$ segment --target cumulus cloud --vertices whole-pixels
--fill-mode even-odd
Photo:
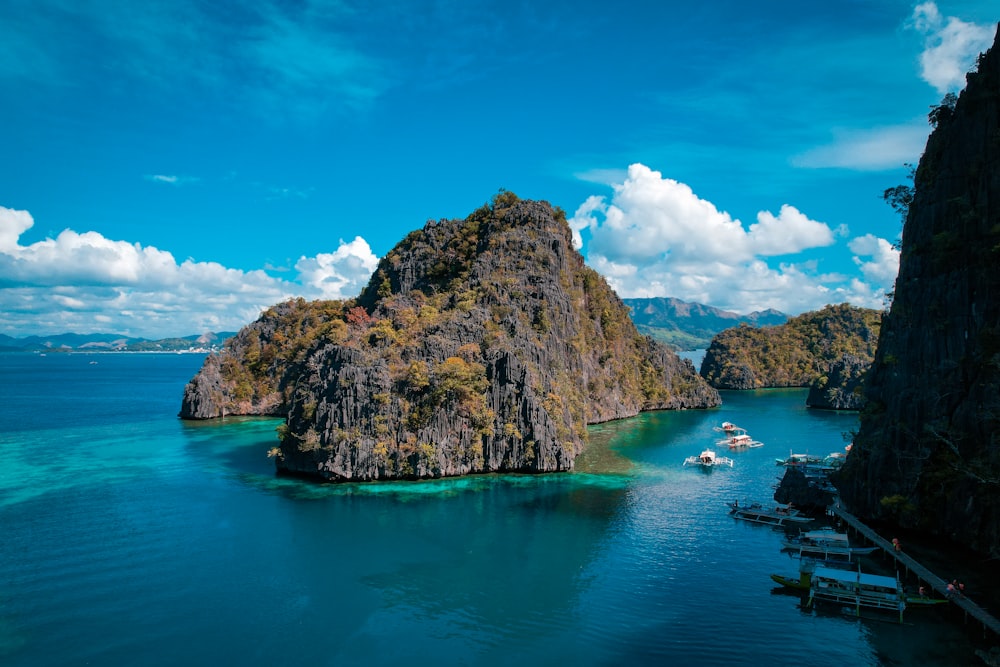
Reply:
[[[757,214],[758,222],[750,226],[749,233],[755,254],[769,256],[796,253],[806,249],[831,245],[834,241],[834,232],[824,223],[811,220],[791,205],[786,204],[781,207],[778,217],[767,211],[762,211]]]
[[[612,198],[590,196],[576,211],[570,222],[578,248],[585,245],[588,262],[624,297],[668,296],[742,312],[772,308],[793,314],[840,302],[876,308],[882,305],[885,278],[894,279],[891,244],[871,236],[849,242],[849,252],[871,259],[858,263],[865,281],[831,272],[821,273],[818,261],[801,256],[802,252],[824,247],[847,255],[848,250],[836,244],[849,233],[845,225],[834,227],[812,219],[792,205],[782,204],[777,215],[769,211],[758,212],[756,222],[745,229],[743,223],[695,194],[691,188],[638,163],[630,166],[625,181],[614,185]],[[766,258],[781,256],[785,260],[773,267]]]
[[[280,280],[262,270],[246,271],[228,268],[214,262],[176,261],[170,252],[130,242],[107,239],[99,233],[65,230],[56,237],[21,246],[19,237],[35,224],[29,212],[0,207],[0,324],[0,331],[12,334],[107,331],[140,336],[157,337],[236,329],[256,318],[262,309],[294,296],[335,299],[357,296],[378,263],[364,238],[358,237],[328,254],[300,258],[296,265],[298,280]]]
[[[848,243],[849,248],[855,255],[852,260],[858,266],[865,278],[874,284],[885,289],[890,289],[893,284],[898,273],[900,252],[887,241],[870,234],[855,238]],[[862,258],[871,258],[866,260]]]
[[[325,298],[339,298],[344,295],[358,295],[378,265],[378,257],[373,254],[367,242],[358,235],[352,242],[346,244],[340,239],[340,245],[334,253],[320,254],[313,258],[302,257],[295,265],[302,283],[311,287]]]
[[[973,66],[977,56],[991,45],[996,31],[996,25],[981,25],[965,22],[955,17],[943,17],[935,2],[924,2],[915,7],[910,24],[912,28],[925,35],[925,45],[920,57],[921,77],[941,93],[954,92],[964,87],[966,74]]]

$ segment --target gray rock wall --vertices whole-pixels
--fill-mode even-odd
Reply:
[[[1000,355],[1000,50],[994,43],[953,108],[935,109],[936,125],[915,175],[915,195],[904,224],[900,269],[891,311],[883,324],[876,357],[866,385],[867,407],[863,410],[860,429],[837,485],[845,502],[853,513],[946,537],[996,558],[1000,553]]]

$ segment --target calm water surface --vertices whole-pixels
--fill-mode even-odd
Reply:
[[[275,420],[230,419],[212,423],[185,423],[176,419],[183,387],[201,365],[201,355],[79,354],[0,354],[0,665],[520,665],[976,665],[974,633],[936,610],[908,611],[905,624],[851,617],[838,609],[803,610],[798,599],[775,589],[769,573],[795,574],[797,562],[780,552],[780,532],[732,520],[723,504],[734,499],[769,502],[780,470],[773,461],[793,451],[821,454],[842,450],[857,416],[806,410],[804,390],[724,393],[724,407],[708,411],[662,412],[591,428],[591,445],[571,475],[493,476],[419,483],[327,486],[276,478],[265,451],[276,444]],[[712,428],[726,419],[746,427],[765,447],[733,454],[735,467],[704,472],[681,464],[720,436]]]

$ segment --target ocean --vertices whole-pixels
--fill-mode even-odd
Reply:
[[[705,411],[657,412],[590,428],[590,444],[572,473],[537,476],[493,475],[423,482],[328,485],[277,477],[265,452],[275,445],[278,420],[238,418],[192,423],[177,419],[183,387],[202,364],[202,355],[180,354],[0,354],[0,664],[9,667],[88,665],[716,665],[976,665],[981,632],[945,609],[907,609],[903,625],[877,616],[857,618],[839,607],[810,609],[771,582],[770,573],[797,574],[797,561],[781,551],[781,531],[732,519],[725,505],[735,500],[770,503],[781,469],[774,460],[789,454],[842,452],[858,422],[855,414],[808,410],[803,389],[723,393],[723,407]],[[682,466],[683,459],[715,443],[721,421],[737,422],[765,446],[732,454],[734,467],[707,471]]]

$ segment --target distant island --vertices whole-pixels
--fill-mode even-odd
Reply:
[[[630,316],[640,333],[647,335],[678,350],[685,351],[707,349],[715,336],[724,330],[744,324],[753,327],[779,326],[789,320],[789,316],[774,309],[752,312],[744,315],[710,306],[669,297],[648,298],[623,298],[622,300],[630,310]]]
[[[756,327],[778,325],[787,322],[790,317],[774,309],[742,315],[710,306],[669,297],[621,299],[629,309],[630,317],[640,332],[677,350],[686,351],[708,348],[714,336],[726,329],[744,324]],[[147,352],[151,351],[214,352],[222,349],[226,340],[236,335],[236,332],[207,332],[207,333],[159,339],[149,339],[113,333],[65,333],[43,336],[12,337],[0,333],[0,352],[73,351],[108,351]]]
[[[0,333],[0,352],[182,352],[203,353],[221,350],[226,340],[234,336],[236,332],[208,332],[202,334],[153,340],[110,333],[94,333],[90,334],[66,333],[47,336],[12,337]]]

